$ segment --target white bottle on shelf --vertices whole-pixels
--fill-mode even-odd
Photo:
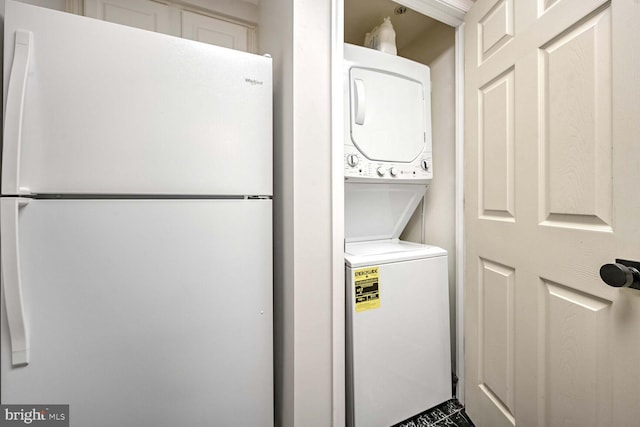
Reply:
[[[396,40],[396,34],[392,24],[388,16],[378,28],[378,41],[376,49],[393,55],[397,55]]]
[[[396,36],[395,31],[389,17],[383,19],[383,23],[375,27],[369,32],[365,36],[364,46],[370,48],[385,52],[393,55],[397,55],[397,51],[395,39]]]

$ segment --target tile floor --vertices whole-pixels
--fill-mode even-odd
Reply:
[[[465,412],[463,407],[458,400],[454,398],[398,424],[392,427],[443,427],[447,426],[452,427],[474,427],[473,423]]]

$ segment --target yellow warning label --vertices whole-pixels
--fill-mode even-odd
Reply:
[[[360,269],[354,271],[355,311],[360,312],[373,309],[380,307],[379,276],[379,266]]]

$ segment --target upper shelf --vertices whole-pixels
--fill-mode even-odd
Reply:
[[[464,22],[464,17],[475,2],[472,0],[392,0],[395,2],[430,17],[452,26],[457,27]]]

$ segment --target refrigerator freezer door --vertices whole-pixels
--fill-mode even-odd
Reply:
[[[71,425],[99,427],[128,426],[273,426],[271,200],[34,200],[19,210],[19,235],[23,301],[30,348],[30,365],[14,367],[11,363],[11,348],[4,301],[2,307],[1,395],[3,404],[70,403]]]
[[[3,173],[18,173],[18,178],[3,176],[3,195],[13,195],[22,188],[33,193],[74,194],[155,194],[272,195],[272,105],[271,58],[264,57],[24,4],[7,1],[5,14],[4,89],[6,126],[11,132],[4,140]],[[29,35],[29,45],[24,44],[25,35]],[[28,73],[21,65],[25,59]]]

